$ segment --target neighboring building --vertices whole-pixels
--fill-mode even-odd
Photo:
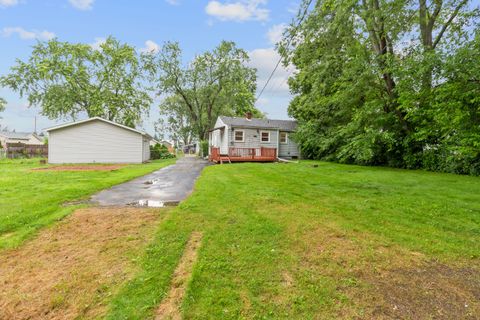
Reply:
[[[161,144],[165,146],[170,153],[174,153],[174,144],[168,141],[164,140],[160,142]]]
[[[3,148],[5,148],[7,143],[19,143],[31,145],[43,145],[44,143],[43,138],[34,133],[17,132],[1,131],[0,131],[0,144],[1,144]]]
[[[289,136],[296,130],[297,122],[292,120],[282,120],[262,119],[252,118],[250,113],[245,118],[220,116],[217,120],[214,128],[210,130],[209,141],[210,150],[216,152],[220,155],[224,156],[223,161],[273,161],[279,158],[298,158],[300,155],[297,144]],[[211,156],[212,161],[215,156]]]
[[[85,120],[61,125],[45,129],[49,134],[49,155],[48,159],[49,163],[141,163],[150,159],[150,149],[149,147],[151,136],[141,131],[107,120],[97,117]]]
[[[156,145],[157,144],[161,144],[165,146],[170,153],[174,153],[174,147],[173,143],[170,142],[165,140],[159,141],[152,139],[150,142],[150,146],[152,147]]]
[[[149,143],[149,146],[153,147],[154,146],[157,144],[161,143],[160,142],[154,139],[151,139]]]

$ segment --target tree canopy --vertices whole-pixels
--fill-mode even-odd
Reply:
[[[189,110],[184,101],[183,98],[177,95],[172,95],[164,99],[159,106],[162,117],[155,123],[156,132],[164,138],[164,135],[168,135],[172,140],[181,142],[185,145],[188,145],[192,143],[194,131],[194,124],[191,118]]]
[[[33,52],[27,61],[17,60],[16,65],[11,68],[10,73],[0,78],[0,84],[19,93],[21,97],[27,97],[31,106],[40,106],[42,114],[50,118],[74,118],[85,112],[89,117],[98,116],[130,126],[134,126],[141,121],[142,115],[148,112],[152,99],[145,85],[145,72],[139,56],[133,47],[121,43],[113,37],[110,37],[96,49],[86,44],[74,44],[53,39],[47,42],[38,42],[33,48]]]
[[[6,100],[0,97],[0,112],[4,111],[5,110],[5,106],[7,102],[6,101]]]
[[[319,0],[314,2],[303,0],[303,8],[310,11],[308,16],[289,28],[279,50],[286,64],[294,64],[298,72],[288,81],[294,98],[289,107],[289,114],[299,121],[299,129],[296,137],[306,157],[352,163],[427,169],[470,174],[480,174],[480,35],[478,29],[479,11],[464,0],[400,0],[392,1],[370,0]]]
[[[159,93],[168,97],[161,105],[161,113],[167,117],[166,124],[176,129],[180,125],[183,130],[190,131],[193,136],[201,140],[208,138],[208,130],[212,128],[218,115],[242,115],[249,111],[257,115],[262,115],[254,106],[254,96],[256,89],[256,70],[245,65],[249,58],[247,52],[236,47],[235,43],[223,41],[214,49],[199,55],[186,65],[182,60],[182,53],[178,43],[168,42],[164,44],[159,52],[154,54],[148,53],[142,56]]]

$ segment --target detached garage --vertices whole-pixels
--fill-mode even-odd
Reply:
[[[61,125],[45,129],[49,133],[48,146],[48,162],[53,164],[68,163],[141,163],[150,159],[150,154],[149,143],[152,138],[144,132],[98,117],[94,117],[86,120]]]

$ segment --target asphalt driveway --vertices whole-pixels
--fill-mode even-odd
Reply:
[[[200,158],[186,156],[180,159],[173,165],[161,169],[152,173],[102,191],[92,196],[91,201],[101,206],[123,206],[130,205],[159,207],[170,204],[175,204],[183,200],[192,192],[195,181],[208,162]]]

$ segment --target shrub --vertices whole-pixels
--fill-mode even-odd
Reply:
[[[155,146],[150,146],[150,155],[152,160],[160,159],[164,159],[175,158],[175,155],[170,153],[167,148],[167,147],[162,144],[157,143]]]

